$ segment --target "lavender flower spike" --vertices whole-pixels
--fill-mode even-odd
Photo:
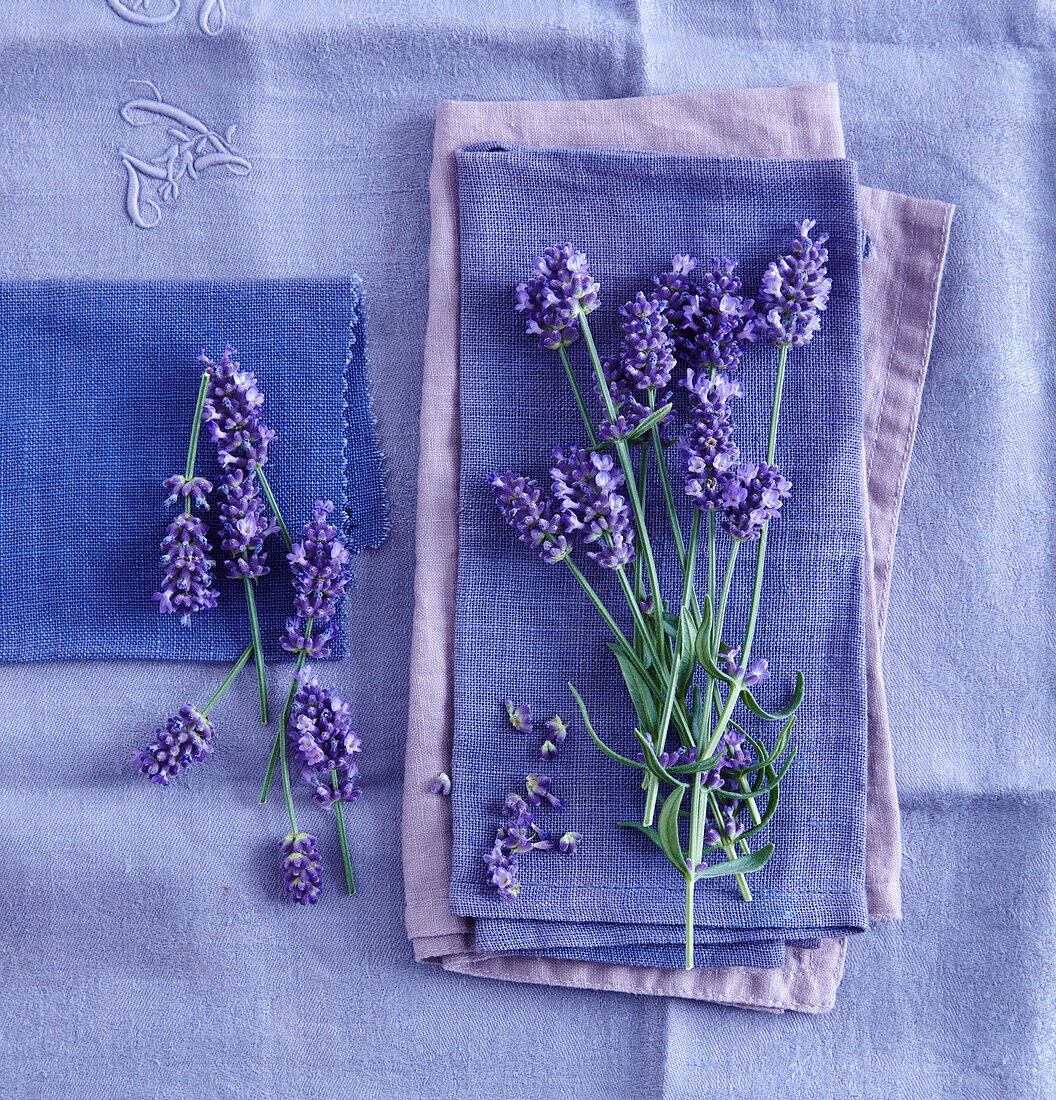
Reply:
[[[586,556],[606,568],[615,569],[634,561],[634,529],[628,504],[620,489],[624,483],[624,473],[614,465],[612,456],[572,446],[564,448],[555,448],[552,453],[551,484],[566,530],[579,533],[586,544],[597,544]]]
[[[597,308],[599,284],[593,280],[586,256],[568,244],[549,248],[536,260],[534,276],[517,287],[516,311],[525,315],[526,331],[529,336],[539,336],[541,347],[553,350],[570,345],[578,336],[578,319]]]
[[[250,472],[266,462],[268,445],[275,433],[264,424],[262,417],[263,396],[252,372],[242,370],[240,364],[234,361],[234,348],[226,345],[220,363],[214,363],[202,352],[198,359],[210,373],[210,382],[203,409],[202,419],[208,424],[212,440],[217,445],[221,464],[225,470],[233,465]]]
[[[723,522],[726,529],[736,540],[753,540],[758,538],[765,524],[778,516],[782,502],[790,495],[791,483],[783,477],[775,466],[760,463],[740,467],[727,483],[722,495],[721,505],[725,513]]]
[[[719,373],[714,380],[688,367],[683,385],[695,398],[686,429],[679,439],[679,451],[686,473],[686,494],[695,505],[705,511],[721,508],[724,491],[739,457],[738,447],[732,441],[731,400],[742,395],[740,384]]]
[[[352,728],[349,705],[338,696],[321,685],[308,664],[296,673],[298,688],[293,699],[288,732],[295,758],[302,768],[302,777],[312,788],[315,801],[327,808],[336,801],[352,802],[361,794],[355,783],[360,771],[351,758],[361,750],[361,741]],[[336,774],[336,788],[332,780]]]
[[[832,284],[827,275],[828,250],[824,247],[829,234],[821,234],[815,242],[810,239],[810,233],[816,225],[815,220],[807,219],[797,225],[798,239],[792,244],[790,253],[771,263],[764,274],[758,301],[758,325],[768,342],[779,347],[804,345],[810,341],[820,326],[820,313],[826,309]]]
[[[668,385],[675,365],[674,343],[669,329],[666,303],[657,298],[649,298],[640,291],[633,300],[621,307],[620,314],[624,318],[620,326],[624,336],[624,348],[620,357],[620,364],[624,375],[639,389],[654,389]]]
[[[178,713],[167,720],[164,730],[158,729],[155,734],[156,740],[144,750],[136,753],[130,761],[130,765],[153,782],[165,786],[182,770],[213,751],[211,742],[214,736],[214,726],[209,719],[194,707],[182,706]]]
[[[290,652],[302,651],[314,658],[330,656],[327,644],[332,636],[332,630],[326,630],[320,635],[311,637],[310,644],[306,638],[306,623],[310,618],[315,626],[325,626],[336,612],[348,580],[347,567],[351,555],[339,536],[339,531],[327,521],[335,506],[329,501],[317,501],[314,508],[314,519],[305,526],[301,542],[294,544],[287,558],[293,571],[296,615],[288,621],[282,644]]]
[[[303,832],[289,833],[280,844],[283,852],[282,868],[285,888],[299,904],[314,904],[318,901],[321,877],[318,852],[315,838]]]
[[[172,519],[161,545],[164,578],[161,591],[154,593],[153,598],[159,605],[159,613],[180,613],[182,625],[189,626],[191,614],[197,610],[215,608],[219,592],[214,586],[213,571],[216,562],[208,556],[209,546],[205,525],[200,518],[182,510]]]
[[[488,478],[500,511],[506,521],[517,533],[521,540],[538,550],[543,561],[550,563],[561,561],[568,553],[570,545],[565,533],[566,525],[561,515],[555,515],[551,502],[545,498],[539,486],[533,479],[516,475],[511,472],[502,475],[493,471]]]

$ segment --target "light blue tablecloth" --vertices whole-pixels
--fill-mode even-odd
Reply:
[[[311,913],[275,904],[275,851],[283,814],[254,804],[264,756],[250,683],[219,712],[220,748],[184,786],[147,791],[120,767],[134,744],[189,690],[207,686],[211,670],[171,664],[60,664],[0,667],[0,822],[0,1095],[14,1097],[672,1097],[1044,1097],[1056,1091],[1052,773],[1056,762],[1050,666],[1055,637],[1051,429],[1056,413],[1051,350],[1056,334],[1056,180],[1049,150],[1056,127],[1056,13],[1017,2],[928,7],[909,1],[771,5],[605,2],[526,7],[510,0],[276,5],[228,0],[226,29],[213,39],[199,31],[194,3],[157,30],[126,23],[102,0],[21,1],[0,8],[0,277],[173,277],[362,274],[370,313],[375,405],[390,466],[393,534],[380,552],[362,554],[347,625],[364,640],[336,674],[363,734],[366,794],[349,817],[359,896],[348,901],[334,887]],[[850,944],[847,975],[831,1015],[772,1017],[689,1003],[480,981],[413,964],[403,930],[398,825],[408,652],[432,115],[441,98],[586,98],[839,79],[849,151],[871,184],[959,205],[894,566],[885,665],[904,823],[904,918]],[[253,170],[243,178],[213,169],[186,181],[153,230],[129,222],[120,148],[165,151],[123,122],[116,108],[145,89],[124,80],[150,79],[165,98],[233,135]],[[203,854],[192,876],[175,856],[182,845]]]

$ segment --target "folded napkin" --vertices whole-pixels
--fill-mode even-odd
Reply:
[[[226,342],[234,346],[244,367],[255,372],[264,392],[266,420],[277,433],[266,469],[290,529],[300,529],[317,498],[333,500],[348,526],[353,550],[380,544],[386,529],[383,476],[370,407],[363,311],[358,283],[346,279],[218,282],[46,282],[0,284],[0,406],[16,411],[0,428],[0,660],[143,658],[226,660],[236,658],[248,641],[248,630],[242,589],[220,575],[220,606],[198,614],[189,630],[173,615],[160,615],[151,595],[160,586],[159,546],[172,512],[161,481],[184,468],[200,373],[199,351],[218,359]],[[279,638],[292,605],[287,571],[275,567],[260,583],[258,599],[266,654],[282,656]],[[197,469],[215,482],[218,470],[215,451],[203,427]],[[282,564],[281,543],[271,541],[271,565]],[[332,652],[344,652],[340,627]]]
[[[607,642],[611,636],[568,569],[548,567],[516,541],[499,515],[487,479],[488,471],[513,469],[547,484],[552,446],[583,442],[579,414],[556,355],[541,351],[512,310],[515,286],[549,242],[569,241],[586,253],[602,289],[591,327],[602,356],[620,348],[619,307],[669,266],[673,254],[733,255],[750,294],[770,261],[787,251],[798,221],[813,216],[827,232],[832,293],[819,335],[789,355],[776,458],[794,493],[770,531],[763,602],[753,655],[767,657],[775,673],[759,692],[768,710],[782,706],[800,669],[810,685],[794,726],[799,758],[782,783],[780,807],[764,838],[777,844],[773,857],[751,880],[755,900],[746,906],[731,877],[703,881],[696,890],[697,942],[711,948],[711,964],[775,966],[783,962],[782,943],[865,929],[866,697],[862,595],[864,528],[860,471],[862,438],[860,269],[863,246],[855,168],[846,160],[754,160],[592,150],[491,149],[459,154],[461,293],[460,378],[461,436],[460,533],[455,631],[454,827],[452,912],[476,918],[477,947],[516,953],[520,921],[532,920],[541,945],[562,956],[668,967],[679,965],[677,948],[656,942],[657,925],[673,933],[685,922],[683,883],[654,845],[617,825],[641,817],[639,777],[603,755],[585,735],[566,685],[570,680],[588,702],[596,729],[618,752],[633,756],[635,716]],[[512,735],[503,700],[527,700],[538,714],[562,713],[575,731],[545,770],[570,805],[565,815],[541,815],[550,832],[574,828],[585,836],[575,858],[522,858],[519,896],[509,902],[487,885],[481,857],[491,848],[506,792],[523,788],[526,773],[539,769],[538,738]],[[777,352],[760,343],[747,352],[739,373],[745,399],[735,405],[736,438],[745,461],[764,457]],[[742,638],[751,595],[754,546],[746,546],[734,574],[724,636]],[[682,578],[661,506],[650,515],[665,597],[676,602]],[[613,575],[585,562],[587,575],[629,635],[629,619]],[[594,923],[626,924],[627,944],[598,943]],[[582,345],[570,350],[584,393],[591,394],[591,369]],[[573,941],[547,943],[544,922],[575,926]],[[667,455],[679,505],[686,505],[677,455]],[[721,950],[712,932],[736,932],[738,942]],[[730,540],[720,533],[718,558],[725,562]],[[740,719],[756,736],[764,736],[758,721]],[[688,531],[690,508],[682,506],[683,531]]]
[[[835,85],[790,88],[708,93],[607,102],[444,104],[438,114],[431,185],[433,221],[429,323],[423,391],[415,622],[403,826],[407,926],[418,959],[437,961],[450,970],[512,980],[694,998],[775,1010],[823,1011],[831,1007],[843,967],[844,940],[824,938],[816,949],[789,947],[781,969],[734,967],[687,972],[595,962],[474,954],[473,922],[450,914],[446,905],[450,880],[451,813],[449,804],[426,790],[431,777],[451,766],[454,594],[456,572],[458,447],[457,354],[458,286],[450,276],[458,264],[455,152],[478,141],[595,145],[718,154],[841,157],[843,147]],[[908,464],[952,208],[861,188],[862,216],[874,244],[863,270],[865,350],[865,442],[870,504],[865,546],[875,565],[865,576],[867,598],[875,573],[877,606],[884,607],[898,506]],[[874,916],[897,916],[899,851],[897,806],[879,666],[880,623],[868,614],[865,621],[869,680],[869,776],[866,874],[870,913]]]

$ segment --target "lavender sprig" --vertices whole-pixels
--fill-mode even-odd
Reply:
[[[205,365],[209,381],[202,417],[209,427],[223,473],[219,490],[222,547],[225,553],[225,569],[229,577],[242,580],[254,645],[262,723],[269,723],[265,666],[253,582],[268,571],[264,549],[265,538],[277,530],[274,520],[264,517],[260,488],[255,474],[266,462],[268,445],[275,435],[262,419],[263,396],[252,371],[244,371],[234,359],[234,349],[226,344],[220,361],[215,363],[202,351],[198,360]]]
[[[214,586],[213,571],[216,562],[209,556],[210,548],[204,523],[192,513],[192,501],[203,508],[208,508],[207,495],[212,489],[211,483],[203,477],[195,477],[196,452],[208,385],[208,372],[202,374],[190,435],[185,473],[165,479],[164,486],[171,491],[167,503],[174,504],[183,501],[183,509],[171,521],[161,545],[164,580],[161,590],[152,596],[159,606],[159,613],[179,613],[184,626],[189,626],[192,612],[215,607],[219,593]]]
[[[167,786],[172,778],[205,755],[213,752],[212,742],[215,735],[215,727],[208,717],[210,711],[224,694],[248,661],[254,649],[250,644],[213,695],[201,709],[186,704],[167,720],[165,727],[156,730],[155,740],[144,749],[135,753],[129,762],[131,767],[149,778],[152,783]]]

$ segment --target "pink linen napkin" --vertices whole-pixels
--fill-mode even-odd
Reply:
[[[816,948],[788,948],[784,967],[773,969],[734,967],[690,972],[532,957],[479,955],[473,952],[472,921],[451,915],[448,902],[452,835],[450,803],[427,789],[432,778],[450,767],[452,727],[452,657],[458,533],[458,222],[455,150],[480,141],[550,146],[615,147],[665,152],[786,158],[843,157],[844,146],[835,84],[717,92],[611,101],[546,103],[444,103],[438,110],[431,184],[430,302],[423,379],[414,621],[403,819],[403,848],[407,928],[418,960],[438,962],[447,969],[510,980],[693,998],[769,1010],[825,1011],[832,1006],[843,969],[845,941],[829,938]],[[898,809],[881,669],[882,631],[896,527],[930,344],[952,207],[862,188],[862,211],[872,253],[863,266],[863,328],[865,347],[863,466],[868,508],[867,546],[874,568],[867,572],[866,606],[875,605],[876,615],[866,615],[869,712],[869,788],[867,826],[867,885],[870,915],[878,919],[899,916],[900,835]]]

